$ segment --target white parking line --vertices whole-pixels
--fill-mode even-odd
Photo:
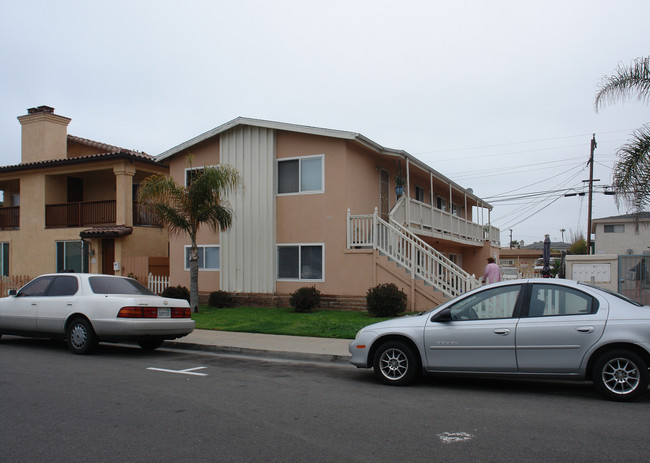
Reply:
[[[165,372],[169,373],[182,374],[200,376],[208,376],[208,373],[199,373],[194,371],[197,370],[204,369],[208,367],[201,366],[199,367],[191,368],[183,370],[176,370],[157,368],[153,367],[149,367],[146,369],[151,370]]]

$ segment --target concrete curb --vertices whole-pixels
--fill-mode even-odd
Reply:
[[[274,359],[300,361],[304,362],[333,364],[342,365],[350,365],[350,356],[345,356],[329,354],[321,354],[279,351],[229,346],[225,346],[205,344],[169,340],[164,342],[162,347],[183,350],[190,350],[221,353],[255,357],[265,359]]]

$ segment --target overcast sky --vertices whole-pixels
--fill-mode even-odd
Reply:
[[[593,99],[600,78],[638,57],[650,55],[649,0],[477,1],[337,1],[213,1],[16,1],[0,0],[0,166],[20,163],[20,126],[16,119],[30,107],[45,105],[56,107],[56,113],[72,118],[67,133],[156,155],[203,132],[241,116],[358,132],[387,147],[406,150],[453,180],[493,203],[492,223],[502,229],[502,245],[507,245],[510,227],[514,238],[529,243],[542,240],[546,232],[556,241],[587,229],[587,197],[563,197],[561,192],[505,202],[497,200],[504,195],[583,187],[592,134],[596,133],[595,176],[603,186],[610,183],[616,150],[634,129],[649,121],[650,107],[634,103],[614,104],[595,114]],[[594,218],[621,214],[611,196],[594,195]]]

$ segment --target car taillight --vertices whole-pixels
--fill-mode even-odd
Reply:
[[[187,308],[172,308],[171,317],[174,318],[191,318],[191,311],[189,307]]]
[[[158,309],[154,307],[122,307],[118,313],[117,318],[157,318],[158,314]]]

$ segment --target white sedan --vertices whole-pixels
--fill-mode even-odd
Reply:
[[[160,297],[133,279],[116,276],[98,274],[60,273],[39,276],[17,291],[11,290],[8,297],[0,299],[0,336],[7,334],[33,337],[64,338],[70,350],[76,354],[86,354],[92,352],[98,342],[136,341],[145,350],[157,349],[166,339],[174,339],[187,335],[193,331],[195,323],[191,318],[191,308],[186,300]]]

